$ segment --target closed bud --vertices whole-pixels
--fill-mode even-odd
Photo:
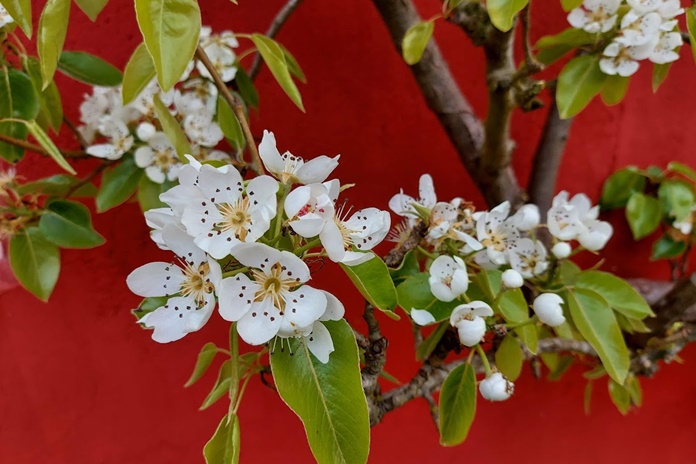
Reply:
[[[142,122],[137,128],[136,133],[139,139],[146,142],[150,140],[156,133],[157,131],[154,125],[146,122]]]
[[[470,347],[474,346],[480,343],[486,332],[486,327],[485,320],[475,315],[472,320],[466,319],[460,320],[456,325],[460,341],[464,345]]]
[[[565,302],[559,295],[551,293],[543,293],[536,298],[533,303],[533,309],[539,320],[543,323],[552,327],[558,326],[564,323],[565,319],[561,305]]]
[[[525,204],[517,211],[513,217],[514,223],[517,228],[523,231],[528,231],[537,227],[540,222],[540,215],[538,207],[533,204]]]
[[[504,271],[502,275],[502,282],[505,287],[509,289],[519,288],[523,286],[524,280],[521,274],[515,270],[511,269],[507,269],[509,270]]]
[[[484,398],[490,401],[505,401],[514,393],[514,384],[508,380],[499,372],[495,372],[479,383],[479,391]]]
[[[556,258],[561,259],[567,258],[571,253],[572,249],[570,245],[566,242],[559,242],[554,245],[551,251]]]

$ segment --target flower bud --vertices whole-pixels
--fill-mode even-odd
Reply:
[[[479,391],[484,398],[490,401],[505,401],[511,396],[514,391],[514,384],[508,380],[499,372],[495,372],[479,383]]]
[[[563,259],[568,257],[571,253],[572,249],[570,245],[566,242],[558,242],[553,246],[552,250],[551,250],[555,257],[559,259]]]
[[[146,142],[152,138],[155,134],[157,132],[155,126],[146,122],[142,122],[137,128],[136,133],[139,139]]]
[[[502,275],[502,282],[505,287],[509,289],[519,288],[523,286],[524,280],[520,273],[513,269],[509,269],[504,271]]]
[[[474,316],[472,320],[466,319],[460,320],[455,327],[457,328],[460,341],[463,345],[470,347],[477,345],[481,341],[485,334],[486,328],[485,320],[478,316]]]
[[[561,306],[564,302],[562,298],[556,294],[550,293],[543,293],[536,298],[533,303],[533,309],[539,320],[543,323],[552,327],[559,326],[565,322],[565,318]]]
[[[518,209],[514,216],[515,226],[522,231],[528,231],[538,226],[540,222],[540,214],[537,205],[533,204],[526,204]]]

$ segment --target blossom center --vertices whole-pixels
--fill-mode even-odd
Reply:
[[[218,209],[224,219],[216,225],[224,232],[231,231],[238,240],[245,241],[250,230],[248,227],[251,223],[251,216],[249,212],[249,202],[248,198],[243,198],[232,204],[222,204],[218,205]]]
[[[284,293],[290,291],[292,287],[298,281],[282,276],[286,268],[279,263],[275,263],[267,273],[256,269],[252,270],[252,275],[259,287],[255,295],[255,301],[259,302],[267,298],[271,298],[275,307],[279,309],[282,316],[285,306],[285,300]]]
[[[176,164],[177,162],[173,154],[173,150],[170,148],[166,148],[162,150],[154,150],[154,160],[153,164],[158,167],[161,171],[165,172],[169,170],[172,166]]]
[[[184,269],[184,275],[185,279],[181,286],[181,292],[183,296],[192,296],[196,301],[199,307],[204,305],[208,296],[215,290],[208,276],[210,272],[210,266],[206,261],[196,267],[187,263]]]
[[[505,246],[505,242],[506,236],[498,232],[491,232],[481,243],[484,247],[491,248],[497,251],[504,251],[506,247]]]

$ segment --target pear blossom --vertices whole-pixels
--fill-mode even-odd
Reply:
[[[431,292],[439,300],[447,302],[452,301],[467,292],[469,281],[465,264],[463,260],[457,256],[453,256],[441,255],[433,261],[430,267],[428,280]]]
[[[584,0],[581,6],[572,10],[567,17],[569,23],[574,27],[581,28],[590,33],[604,33],[609,31],[614,27],[617,17],[617,10],[621,4],[621,0]]]
[[[0,27],[3,27],[8,24],[14,23],[14,20],[7,11],[1,4],[0,6]]]
[[[539,320],[543,323],[552,327],[559,326],[565,322],[565,318],[561,306],[564,302],[562,298],[558,295],[553,293],[543,293],[535,298],[532,307]]]
[[[219,125],[213,121],[214,113],[210,111],[205,107],[201,107],[198,111],[186,115],[183,121],[183,128],[186,135],[192,143],[206,147],[214,147],[225,137]]]
[[[684,8],[682,8],[679,0],[662,0],[659,5],[657,9],[658,14],[663,18],[666,22],[685,12]],[[674,27],[673,27],[668,30],[670,30]]]
[[[473,220],[471,216],[471,211],[467,209],[461,210],[460,206],[463,200],[460,198],[456,198],[449,202],[437,202],[431,211],[429,219],[429,226],[427,238],[433,245],[437,245],[438,241],[449,238],[464,243],[465,253],[472,251],[478,251],[483,249],[482,244],[467,232],[473,232]],[[413,218],[406,218],[407,221],[413,221]]]
[[[339,155],[333,158],[322,155],[306,162],[301,157],[293,155],[289,152],[286,152],[281,155],[276,146],[276,140],[273,132],[264,130],[263,138],[258,148],[259,154],[266,169],[284,184],[290,184],[299,183],[303,184],[320,183],[324,181],[338,165]]]
[[[486,400],[493,401],[506,401],[514,392],[514,384],[508,380],[499,372],[494,372],[481,381],[479,385],[479,391]]]
[[[156,78],[153,78],[141,92],[140,94],[136,96],[129,106],[135,109],[144,117],[155,117],[154,98],[157,94],[165,107],[169,107],[173,102],[175,92],[173,88],[166,92],[162,91],[158,83]]]
[[[479,343],[484,336],[486,331],[486,326],[484,318],[493,315],[493,310],[488,304],[482,301],[472,301],[471,303],[459,305],[455,307],[450,317],[450,324],[457,329],[460,341],[463,345],[471,347]]]
[[[420,309],[412,308],[410,314],[412,321],[421,326],[425,326],[430,325],[436,322],[435,318],[429,311]]]
[[[83,124],[78,129],[81,134],[88,143],[92,143],[105,117],[110,117],[122,121],[126,124],[136,120],[140,117],[140,113],[130,105],[123,107],[122,102],[121,87],[106,87],[94,86],[91,95],[85,94],[83,102],[80,105],[80,120]]]
[[[639,13],[635,10],[631,10],[622,17],[621,24],[621,33],[615,40],[620,43],[627,46],[636,45],[641,45],[649,43],[654,44],[659,36],[659,32],[662,21],[661,16],[656,12],[651,12],[643,14]]]
[[[193,78],[184,83],[182,87],[183,92],[175,89],[174,100],[174,105],[178,112],[188,114],[204,108],[210,112],[215,114],[217,107],[218,90],[214,83],[207,79],[197,78]]]
[[[542,241],[534,241],[528,238],[523,238],[518,241],[510,251],[509,256],[510,266],[521,275],[526,278],[530,278],[544,273],[548,267],[548,262],[546,258],[547,253]]]
[[[332,220],[326,222],[319,236],[322,244],[331,260],[351,266],[360,264],[372,258],[374,254],[370,252],[366,253],[380,243],[385,238],[389,231],[391,223],[391,219],[388,212],[371,207],[355,212],[349,219],[344,219],[342,208],[335,212]],[[358,251],[354,251],[356,247]]]
[[[540,214],[538,206],[534,204],[525,204],[518,209],[512,217],[512,221],[519,230],[524,231],[529,231],[537,227],[540,222]]]
[[[572,250],[571,245],[566,242],[558,242],[552,247],[551,251],[554,256],[559,259],[564,259],[571,255]]]
[[[104,117],[99,127],[99,131],[109,139],[109,143],[96,144],[87,147],[86,153],[96,157],[111,160],[118,160],[128,151],[133,147],[134,139],[126,125],[123,121],[117,118]]]
[[[142,141],[146,142],[150,140],[154,136],[158,133],[157,128],[152,124],[148,122],[141,122],[136,129],[136,134],[138,138]]]
[[[555,237],[564,241],[577,239],[587,250],[596,251],[604,247],[613,234],[613,229],[609,223],[598,220],[599,206],[593,206],[589,198],[583,194],[578,194],[569,200],[567,191],[562,191],[554,198],[547,220],[549,232]]]
[[[437,202],[437,197],[435,191],[432,177],[428,174],[422,174],[419,180],[419,197],[417,200],[410,196],[403,193],[403,189],[399,193],[393,196],[389,201],[389,208],[395,213],[400,216],[405,217],[409,220],[409,224],[412,226],[418,216],[419,217],[417,210],[413,206],[414,203],[425,209],[430,210],[434,208]]]
[[[334,204],[338,196],[340,188],[340,182],[335,179],[322,184],[316,183],[297,187],[287,195],[284,204],[285,212],[288,218],[288,225],[299,235],[306,238],[314,237],[320,234],[326,224],[334,219],[335,211]]]
[[[524,280],[521,274],[517,271],[513,269],[508,269],[502,273],[501,280],[504,287],[510,289],[519,288],[524,285]]]
[[[648,59],[652,62],[658,64],[664,64],[676,61],[679,57],[679,53],[675,50],[683,44],[683,40],[680,33],[676,32],[668,32],[661,34],[659,39]]]
[[[180,259],[179,263],[153,262],[142,266],[132,272],[127,278],[127,285],[133,293],[145,297],[168,297],[167,303],[147,314],[138,321],[146,326],[154,329],[152,337],[156,342],[165,343],[177,340],[189,333],[199,330],[209,319],[215,305],[215,292],[221,282],[221,270],[219,264],[196,246],[191,238],[181,228],[171,225],[162,229],[162,239],[166,244]]]
[[[665,2],[665,0],[627,0],[628,5],[636,12],[639,14],[644,14],[658,10]]]
[[[135,151],[134,158],[137,166],[145,169],[145,173],[149,179],[156,183],[162,184],[167,180],[172,181],[177,179],[181,166],[178,156],[174,147],[166,135],[162,132],[157,132],[147,140],[147,145],[140,147]]]
[[[632,76],[639,69],[639,61],[648,58],[652,53],[655,46],[655,42],[649,42],[641,45],[629,46],[616,41],[612,41],[604,50],[601,58],[599,64],[601,71],[609,75],[618,75],[624,77]]]
[[[508,262],[508,252],[517,242],[520,238],[520,233],[515,223],[515,217],[508,218],[510,210],[510,204],[506,201],[497,206],[488,212],[475,213],[477,239],[485,248],[485,252],[489,261],[495,265],[502,265]]]
[[[326,293],[304,284],[310,279],[309,267],[299,258],[288,251],[280,251],[263,244],[255,243],[245,243],[235,247],[231,254],[242,265],[250,269],[250,277],[244,272],[222,280],[219,295],[220,313],[225,320],[237,322],[237,326],[240,337],[246,342],[252,345],[259,345],[267,342],[276,335],[283,337],[303,335],[305,330],[325,315],[329,301]]]
[[[239,43],[231,31],[225,31],[220,34],[210,34],[210,28],[201,28],[200,45],[212,63],[215,69],[224,82],[231,82],[235,77],[237,72],[236,61],[236,55],[233,49],[238,47]],[[212,80],[212,76],[206,67],[201,62],[197,62],[196,67],[201,75]]]

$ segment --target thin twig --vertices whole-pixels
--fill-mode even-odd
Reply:
[[[73,134],[83,150],[86,150],[90,144],[86,140],[83,135],[74,124],[70,119],[64,116],[63,120],[65,124],[66,124]]]
[[[263,165],[261,161],[255,141],[250,129],[247,117],[244,110],[244,105],[236,96],[232,94],[215,67],[205,52],[202,47],[198,46],[196,50],[196,56],[200,62],[204,65],[211,75],[216,86],[223,97],[232,109],[241,125],[252,159],[251,165],[253,170],[259,175],[264,175]]]
[[[528,77],[544,69],[544,65],[537,60],[533,53],[533,47],[531,43],[530,33],[531,15],[531,3],[529,3],[520,14],[520,20],[523,38],[523,47],[525,60],[523,65],[515,75],[512,80],[516,82],[521,79]]]
[[[282,28],[285,23],[302,2],[302,0],[289,0],[276,15],[265,35],[270,38],[274,38]],[[253,81],[260,71],[262,63],[262,56],[257,52],[249,72],[249,76]]]
[[[0,133],[0,142],[4,142],[45,156],[49,156],[49,153],[43,147],[24,140],[14,138]],[[82,151],[60,150],[63,155],[67,158],[79,159],[80,158],[88,158],[91,156]]]
[[[80,181],[75,184],[64,194],[64,198],[68,198],[75,192],[80,188],[88,184],[102,172],[108,167],[116,163],[116,161],[108,160],[104,160],[102,164],[101,164],[94,170]]]

